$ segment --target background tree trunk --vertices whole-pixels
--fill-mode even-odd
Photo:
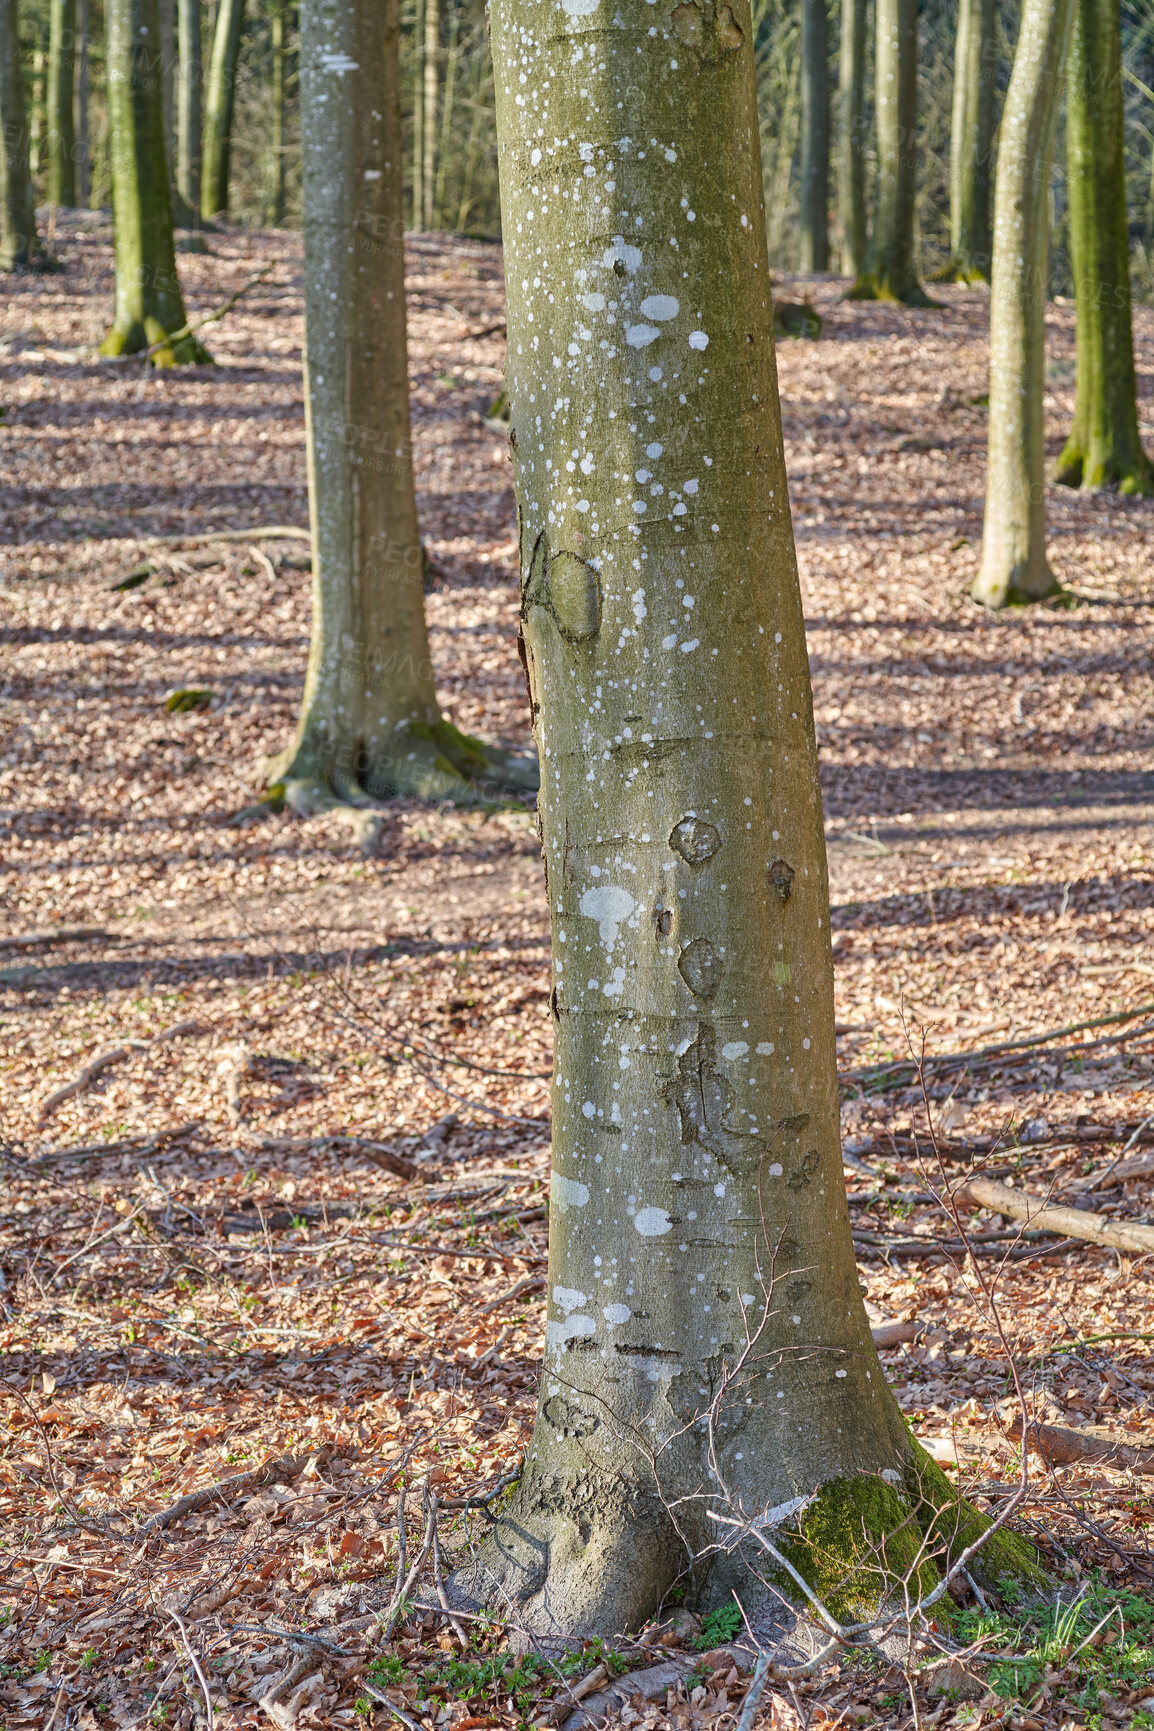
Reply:
[[[989,281],[992,249],[991,208],[996,55],[995,0],[960,0],[955,55],[950,158],[950,217],[951,259],[945,276],[962,282]]]
[[[43,48],[38,43],[33,52],[32,65],[30,132],[29,155],[30,172],[35,186],[44,166],[44,145],[46,125],[46,67],[47,57]]]
[[[73,207],[76,202],[74,98],[76,27],[76,0],[51,0],[49,12],[49,49],[47,91],[47,202],[53,206]]]
[[[415,25],[414,36],[415,52],[413,56],[414,74],[412,109],[411,219],[414,230],[420,230],[423,224],[424,180],[423,162],[424,150],[424,0],[415,0]]]
[[[108,355],[137,352],[185,326],[186,316],[176,270],[158,65],[159,20],[157,0],[106,0],[109,114],[113,191],[116,293],[114,324],[100,351]],[[185,339],[174,347],[161,350],[154,359],[157,365],[208,360],[207,353],[195,339]]]
[[[1112,0],[1075,0],[1067,86],[1068,195],[1071,254],[1075,284],[1077,331],[1077,395],[1073,428],[1059,462],[1058,480],[1090,489],[1116,487],[1125,494],[1149,493],[1154,487],[1154,471],[1140,444],[1132,331],[1125,165],[1120,15]]]
[[[245,0],[219,0],[205,104],[202,156],[202,214],[205,219],[227,212],[229,202],[232,128],[235,100],[236,80]]]
[[[177,0],[158,0],[160,51],[158,71],[161,86],[163,135],[173,221],[175,226],[186,228],[197,225],[199,215],[184,199],[178,183],[178,159],[177,116],[179,73],[177,57]]]
[[[548,1323],[541,1399],[523,1476],[477,1566],[458,1572],[453,1590],[483,1601],[507,1591],[530,1626],[573,1634],[638,1628],[680,1572],[717,1537],[706,1507],[761,1511],[819,1492],[785,1541],[803,1558],[816,1530],[848,1570],[864,1529],[890,1536],[892,1564],[913,1558],[917,1519],[892,1536],[930,1478],[881,1373],[860,1298],[841,1167],[826,863],[807,657],[782,450],[748,4],[678,4],[662,37],[644,0],[527,10],[516,0],[493,0],[492,21],[509,322],[507,370],[515,435],[525,661],[542,768],[540,808],[552,926],[555,1051]],[[758,1621],[773,1612],[742,1556],[715,1553],[689,1579],[699,1608],[723,1603],[735,1586]]]
[[[301,62],[305,259],[307,449],[313,545],[313,628],[303,705],[295,740],[270,773],[300,810],[401,793],[473,799],[483,781],[536,787],[536,763],[488,749],[457,731],[439,713],[424,613],[423,563],[412,472],[405,314],[398,0],[312,0],[302,11]]]
[[[423,182],[421,226],[429,232],[437,225],[434,204],[436,153],[439,44],[439,0],[425,0],[424,14],[423,81],[423,143],[422,160]]]
[[[177,117],[177,183],[182,197],[193,213],[201,211],[202,96],[202,45],[200,0],[178,0],[178,23],[179,55]]]
[[[25,104],[18,21],[18,0],[0,0],[0,270],[24,269],[42,256],[35,223],[35,206],[29,160],[29,132]]]
[[[77,203],[82,208],[88,208],[91,190],[91,178],[89,106],[90,87],[89,62],[90,0],[77,0],[76,104],[76,147]]]
[[[996,185],[990,327],[990,381],[987,477],[981,564],[972,592],[975,599],[992,608],[1046,597],[1060,588],[1048,562],[1045,541],[1044,381],[1050,179],[1054,133],[1074,0],[1024,0],[1020,30],[1000,131]]]
[[[279,228],[285,221],[285,153],[284,140],[287,0],[272,0],[270,23],[272,64],[271,71],[271,132],[269,186],[265,220],[268,225]]]
[[[801,125],[799,234],[800,268],[803,272],[825,272],[828,268],[829,90],[826,0],[801,0]]]
[[[921,306],[932,305],[917,280],[914,258],[915,206],[918,158],[917,131],[917,0],[876,0],[876,128],[878,163],[873,232],[865,276],[850,290],[854,298],[893,300]]]
[[[855,280],[862,275],[866,266],[867,238],[865,187],[865,143],[863,119],[867,16],[867,0],[842,0],[838,100],[839,142],[838,175],[838,197],[843,251],[842,272]]]

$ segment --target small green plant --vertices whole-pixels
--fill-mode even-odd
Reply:
[[[694,1644],[699,1650],[707,1651],[734,1640],[741,1631],[743,1618],[740,1607],[733,1601],[711,1610],[703,1620],[701,1633]]]
[[[48,1670],[52,1661],[52,1655],[50,1650],[44,1649],[38,1654],[34,1663],[34,1670],[38,1673],[42,1673]]]
[[[98,1651],[95,1647],[89,1647],[82,1656],[81,1663],[83,1669],[87,1671],[92,1670],[99,1656]]]
[[[356,1699],[354,1706],[354,1710],[357,1715],[364,1717],[368,1717],[373,1711],[373,1702],[367,1697],[361,1696]]]
[[[368,1675],[375,1681],[382,1683],[399,1683],[403,1676],[404,1666],[400,1655],[395,1653],[382,1653],[376,1657],[368,1667]]]

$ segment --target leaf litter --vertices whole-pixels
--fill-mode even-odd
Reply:
[[[530,814],[393,805],[370,852],[332,815],[237,824],[294,721],[308,645],[308,572],[301,537],[161,544],[154,538],[305,524],[299,239],[226,229],[182,265],[190,310],[214,307],[266,262],[280,261],[212,334],[218,368],[160,373],[95,360],[112,287],[109,224],[86,213],[60,220],[61,277],[15,281],[0,320],[4,381],[0,732],[3,1391],[9,1437],[1,1459],[6,1726],[196,1725],[218,1723],[319,1726],[399,1713],[430,1728],[566,1719],[564,1685],[502,1622],[455,1632],[439,1609],[413,1604],[383,1645],[379,1622],[397,1587],[397,1498],[405,1492],[411,1562],[434,1494],[447,1568],[486,1518],[461,1506],[508,1481],[529,1437],[539,1375],[548,1196],[549,932]],[[934,1454],[992,1511],[1013,1486],[1018,1456],[1005,1347],[972,1298],[971,1266],[931,1193],[941,1187],[916,1077],[882,1068],[925,1041],[931,1057],[1136,1010],[1154,997],[1149,505],[1050,491],[1053,555],[1073,605],[989,619],[965,600],[979,536],[985,426],[985,300],[946,288],[940,313],[839,303],[835,283],[785,281],[823,314],[822,341],[779,344],[783,408],[825,780],[847,1177],[870,1319],[914,1325],[882,1357],[905,1413]],[[505,435],[487,416],[502,383],[500,249],[422,236],[409,243],[415,471],[432,572],[427,611],[443,706],[457,726],[514,747],[529,742],[516,651],[516,525]],[[921,1724],[1142,1725],[1153,1716],[1148,1480],[1089,1459],[1036,1469],[1024,1521],[1054,1565],[1077,1639],[992,1606],[987,1642],[1019,1642],[1023,1663],[918,1694]],[[1154,1040],[1141,1016],[1100,1029],[927,1077],[950,1177],[974,1171],[1118,1219],[1150,1220]],[[1086,1244],[1063,1244],[978,1211],[969,1216],[1038,1420],[1139,1447],[1154,1444],[1154,1334],[1147,1262]],[[636,1641],[570,1655],[571,1679],[604,1675],[592,1700],[623,1726],[718,1726],[745,1695],[742,1664],[683,1612],[655,1636],[673,1681],[632,1685],[663,1670]],[[856,1665],[763,1697],[758,1720],[776,1727],[910,1721],[904,1681]],[[1055,454],[1072,407],[1073,308],[1054,304],[1048,434]],[[1071,1656],[1098,1606],[1116,1608],[1123,1632]],[[1137,310],[1138,353],[1150,353],[1154,317]]]

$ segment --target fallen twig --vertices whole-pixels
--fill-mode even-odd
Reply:
[[[362,1678],[357,1686],[367,1695],[384,1707],[401,1723],[411,1731],[424,1731],[424,1727],[420,1725],[418,1721],[411,1717],[400,1707],[377,1685],[368,1678]]]
[[[40,1106],[40,1118],[47,1117],[67,1100],[81,1093],[105,1070],[149,1048],[195,1030],[198,1025],[194,1020],[186,1020],[146,1040],[130,1040],[96,1055],[72,1080],[45,1097]]]
[[[134,1532],[133,1538],[142,1538],[153,1532],[163,1530],[186,1516],[210,1505],[224,1506],[249,1490],[264,1487],[274,1483],[290,1483],[303,1472],[311,1459],[322,1465],[329,1455],[329,1450],[323,1449],[295,1456],[285,1455],[270,1461],[260,1468],[223,1480],[189,1493],[165,1510],[154,1515]]]
[[[973,1179],[967,1181],[954,1192],[953,1200],[962,1206],[990,1208],[1010,1218],[1026,1221],[1036,1227],[1107,1247],[1139,1254],[1154,1254],[1154,1227],[1143,1223],[1115,1221],[1099,1214],[1044,1202],[1033,1196],[993,1180]]]
[[[148,1136],[128,1138],[112,1142],[83,1145],[71,1148],[52,1151],[28,1158],[26,1164],[30,1167],[38,1167],[86,1157],[109,1156],[132,1152],[143,1154],[154,1152],[166,1144],[182,1139],[201,1126],[198,1119],[168,1131],[162,1130]]]
[[[113,935],[103,928],[89,927],[59,927],[0,937],[0,951],[44,947],[69,942],[92,941],[100,939],[110,939]]]
[[[215,1731],[215,1716],[210,1688],[202,1667],[191,1644],[183,1622],[178,1613],[167,1609],[167,1613],[175,1623],[179,1631],[181,1640],[201,1688],[205,1704],[208,1731]]]
[[[1031,1422],[1026,1430],[1027,1445],[1050,1465],[1089,1461],[1102,1465],[1125,1467],[1142,1474],[1154,1474],[1154,1447],[1136,1447],[1113,1436],[1059,1426]],[[1016,1418],[1005,1433],[1011,1440],[1019,1441],[1023,1434],[1022,1419]]]
[[[1154,1013],[1154,1003],[1145,1003],[1130,1010],[1073,1024],[1020,1039],[998,1043],[973,1050],[942,1054],[924,1059],[926,1071],[938,1072],[972,1064],[1015,1051],[1033,1048],[1070,1035],[1100,1027],[1135,1021]],[[883,1078],[917,1072],[918,1064],[913,1058],[880,1063],[842,1072],[841,1079],[876,1083]],[[1118,1039],[1132,1037],[1135,1031],[1131,1030],[1127,1036],[1110,1036],[1092,1045],[1105,1044]],[[1079,1050],[1087,1047],[1080,1042]]]
[[[233,293],[225,302],[208,314],[195,321],[188,321],[176,331],[149,346],[140,357],[146,363],[162,350],[173,348],[209,325],[222,319],[240,300],[248,292],[265,278],[280,261],[274,258],[264,265]]]

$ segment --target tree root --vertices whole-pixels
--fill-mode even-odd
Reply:
[[[1057,484],[1088,492],[1115,491],[1125,497],[1154,497],[1154,466],[1143,452],[1130,453],[1109,459],[1100,459],[1088,468],[1089,454],[1072,438],[1067,443],[1058,460],[1054,478]]]
[[[941,303],[933,300],[917,282],[901,292],[897,292],[884,279],[871,274],[864,274],[845,292],[844,299],[848,301],[874,301],[905,305],[913,308],[940,309]]]
[[[148,316],[125,327],[115,323],[98,349],[103,358],[117,359],[138,355],[145,351],[154,366],[163,368],[179,365],[213,365],[212,356],[194,335],[189,334],[187,325],[184,332],[168,333],[156,318]]]

